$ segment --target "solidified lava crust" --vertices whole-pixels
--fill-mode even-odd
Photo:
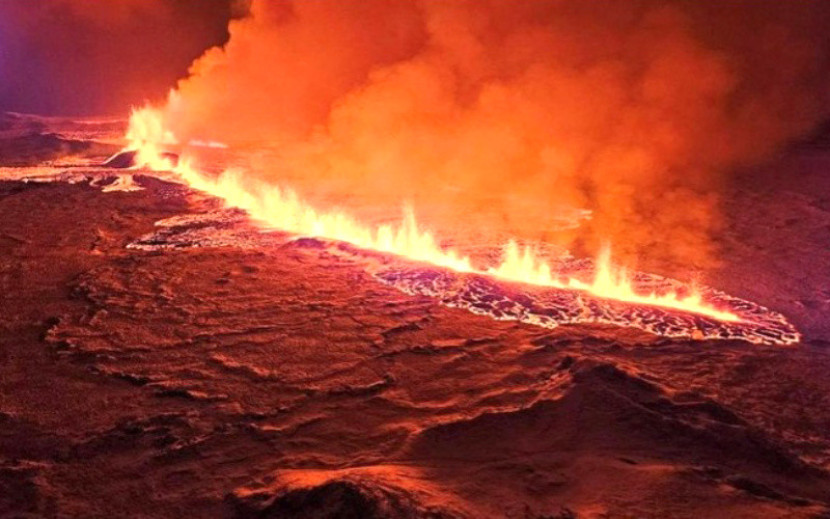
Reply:
[[[549,328],[567,324],[595,323],[634,327],[664,337],[696,339],[736,339],[758,344],[792,344],[800,341],[800,334],[784,317],[761,306],[711,289],[705,289],[703,294],[706,300],[739,316],[740,322],[726,322],[705,316],[654,306],[634,304],[599,298],[582,291],[551,288],[537,288],[505,283],[478,275],[464,274],[426,268],[394,268],[376,272],[375,277],[380,281],[410,294],[426,295],[440,299],[443,304],[501,320],[514,320]],[[653,286],[657,282],[671,282],[657,276],[640,274],[634,279]]]

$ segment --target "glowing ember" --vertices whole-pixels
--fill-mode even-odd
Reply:
[[[343,212],[316,210],[298,197],[293,191],[244,178],[239,170],[227,170],[214,177],[199,171],[184,158],[174,165],[163,153],[164,145],[177,142],[175,136],[165,129],[160,112],[149,107],[133,111],[127,136],[129,143],[128,149],[136,151],[136,165],[153,170],[173,171],[191,187],[221,198],[229,205],[247,211],[251,217],[267,226],[302,235],[319,237],[351,243],[361,248],[385,252],[461,272],[491,276],[514,282],[586,292],[595,297],[641,305],[654,306],[701,315],[725,322],[741,322],[738,315],[725,309],[720,309],[705,301],[699,291],[691,289],[687,295],[675,290],[645,294],[637,291],[625,269],[613,266],[609,248],[604,248],[596,261],[593,281],[589,282],[556,272],[533,250],[527,247],[522,248],[512,241],[505,246],[502,264],[488,269],[479,269],[473,266],[469,258],[440,246],[432,234],[419,228],[412,211],[406,209],[402,224],[398,226],[384,225],[373,228],[362,224]]]

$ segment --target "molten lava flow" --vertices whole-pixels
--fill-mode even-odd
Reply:
[[[569,279],[569,287],[586,290],[597,296],[639,304],[657,306],[706,315],[722,321],[736,322],[740,320],[735,314],[727,311],[722,311],[704,303],[700,294],[694,290],[688,296],[682,296],[674,291],[663,294],[639,294],[633,290],[633,285],[627,273],[626,269],[613,266],[611,262],[610,248],[606,246],[601,251],[596,261],[596,273],[592,284],[588,285],[573,278]]]
[[[376,230],[362,225],[348,215],[341,212],[319,212],[300,199],[294,192],[272,185],[259,183],[254,190],[246,187],[239,172],[235,170],[229,170],[214,178],[208,178],[191,167],[186,160],[176,170],[185,182],[194,188],[217,196],[225,200],[228,205],[244,209],[252,218],[270,226],[298,234],[332,239],[353,244],[361,248],[387,252],[459,271],[473,272],[470,260],[454,252],[442,249],[431,234],[419,229],[412,210],[405,210],[403,224],[399,226],[380,225]]]
[[[174,165],[162,155],[163,145],[176,143],[175,136],[165,130],[161,113],[149,107],[133,111],[127,136],[130,150],[137,150],[136,161],[138,166],[161,171],[174,171],[191,187],[221,198],[229,205],[247,211],[252,218],[270,226],[294,233],[351,243],[361,248],[385,252],[457,271],[483,274],[514,282],[584,291],[597,297],[644,305],[656,306],[703,315],[723,321],[736,322],[740,320],[738,316],[705,303],[697,291],[684,296],[676,292],[643,294],[637,293],[625,269],[612,266],[609,247],[604,248],[596,261],[594,279],[590,283],[571,277],[559,276],[531,247],[522,248],[512,240],[505,246],[502,264],[485,270],[475,268],[469,258],[441,247],[432,234],[419,229],[412,210],[406,209],[401,226],[382,225],[374,229],[339,211],[324,212],[316,210],[298,197],[294,192],[274,185],[249,181],[237,170],[226,170],[215,178],[200,172],[185,159]]]
[[[740,320],[734,313],[723,311],[706,304],[699,293],[694,291],[684,296],[676,292],[641,294],[636,292],[625,268],[614,266],[611,261],[610,247],[606,246],[602,248],[595,262],[595,274],[592,282],[588,283],[573,277],[562,278],[553,274],[549,265],[529,247],[520,248],[515,242],[511,241],[505,246],[503,261],[499,266],[487,270],[489,274],[503,279],[525,283],[560,288],[567,288],[586,291],[597,297],[645,305],[657,306],[704,315],[723,321],[736,322]]]
[[[174,164],[163,152],[163,147],[178,144],[175,136],[169,131],[165,130],[163,120],[160,113],[150,107],[139,110],[133,110],[130,120],[126,138],[130,144],[129,149],[136,151],[135,163],[149,169],[161,171],[168,171],[174,169]]]

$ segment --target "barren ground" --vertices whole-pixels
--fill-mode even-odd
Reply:
[[[676,341],[621,327],[565,326],[552,330],[479,316],[380,284],[357,263],[320,247],[278,235],[260,247],[186,247],[176,250],[137,250],[126,246],[154,230],[155,221],[196,211],[205,201],[182,187],[148,177],[137,178],[144,191],[106,192],[86,182],[29,183],[10,180],[0,182],[0,512],[5,517],[641,517],[827,517],[830,513],[830,290],[826,281],[830,267],[830,152],[814,146],[797,148],[739,178],[724,196],[729,222],[719,238],[724,266],[707,277],[710,285],[784,313],[805,336],[801,344],[792,347],[760,346],[737,341]],[[67,153],[100,155],[110,148],[16,131],[17,120],[6,116],[0,165],[31,166]]]

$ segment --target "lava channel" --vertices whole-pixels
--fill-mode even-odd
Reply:
[[[602,324],[636,328],[659,336],[697,340],[741,340],[756,344],[785,345],[797,343],[801,335],[782,315],[756,304],[707,287],[694,287],[705,300],[736,315],[737,320],[723,321],[710,316],[663,307],[598,297],[588,291],[517,283],[482,274],[459,272],[359,248],[346,243],[314,238],[293,239],[294,246],[317,251],[325,249],[363,264],[378,281],[411,295],[430,296],[446,306],[463,309],[499,320],[513,320],[547,328],[570,324]],[[151,250],[226,247],[249,249],[285,245],[284,237],[257,229],[244,212],[237,209],[221,209],[159,221],[155,231],[128,245],[131,249]],[[631,281],[640,293],[684,293],[690,289],[682,282],[656,275],[638,272],[631,275]],[[560,268],[574,278],[592,279],[596,266],[592,260],[565,260]]]

